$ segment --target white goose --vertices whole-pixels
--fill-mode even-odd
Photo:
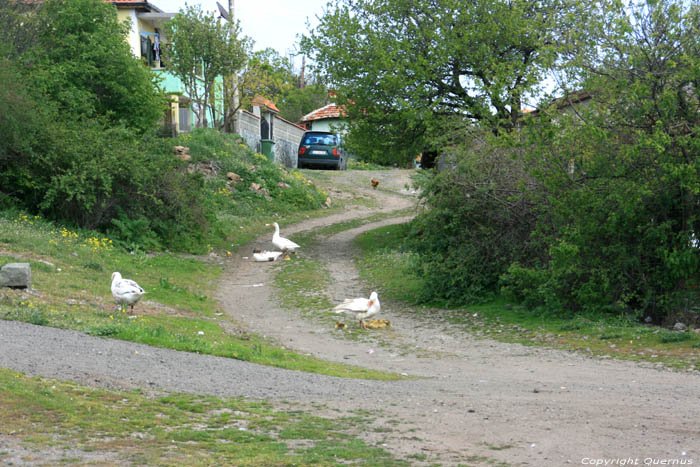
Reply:
[[[274,226],[275,230],[272,240],[273,245],[282,251],[282,256],[287,256],[289,252],[293,252],[298,248],[300,248],[300,246],[294,242],[286,238],[280,236],[280,231],[278,223],[276,222],[270,224],[266,224],[266,226]]]
[[[133,307],[143,296],[146,292],[134,281],[129,279],[124,279],[119,272],[113,272],[112,276],[111,288],[112,294],[116,301],[121,305],[122,311],[126,311],[127,306],[131,307],[131,312],[133,312]]]
[[[264,251],[257,248],[253,250],[253,256],[255,261],[260,262],[269,262],[277,260],[283,253],[280,251]]]
[[[377,293],[373,291],[368,299],[364,298],[347,299],[342,303],[333,308],[336,313],[352,313],[359,321],[360,328],[365,328],[364,320],[379,313],[381,308]]]

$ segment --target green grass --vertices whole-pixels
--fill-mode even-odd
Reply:
[[[356,242],[363,253],[356,260],[362,279],[369,283],[383,283],[383,288],[379,292],[382,299],[411,304],[418,314],[427,315],[438,313],[451,323],[479,337],[571,350],[602,356],[638,361],[652,362],[679,369],[700,369],[700,335],[694,330],[679,332],[644,325],[625,317],[601,314],[596,316],[560,316],[550,313],[532,311],[499,298],[490,303],[452,309],[443,309],[437,304],[420,304],[424,278],[418,275],[414,253],[402,250],[402,240],[406,233],[407,226],[394,225],[367,232],[357,237]]]
[[[60,462],[81,464],[81,460],[74,450],[105,454],[108,463],[119,461],[141,465],[238,465],[242,466],[331,465],[350,462],[362,465],[402,466],[408,463],[393,458],[384,450],[367,444],[352,433],[364,431],[371,420],[353,415],[331,419],[313,416],[292,408],[280,409],[267,402],[246,401],[238,398],[221,398],[177,393],[159,397],[148,397],[140,391],[118,392],[88,388],[73,383],[43,378],[31,378],[10,370],[0,369],[0,432],[27,447],[35,460],[43,448],[74,453],[72,458],[61,458]],[[4,450],[0,455],[0,463],[10,455]]]
[[[360,161],[353,158],[349,158],[347,166],[348,170],[390,170],[391,167],[384,166],[369,162]]]
[[[212,296],[223,269],[219,262],[195,257],[185,257],[171,254],[149,255],[141,253],[131,254],[111,245],[108,240],[59,228],[39,218],[21,215],[12,219],[0,218],[0,248],[20,257],[0,256],[0,266],[9,262],[29,262],[32,268],[33,287],[40,293],[36,295],[9,289],[0,290],[0,318],[28,322],[40,325],[72,329],[100,336],[120,339],[173,349],[227,357],[284,368],[343,377],[381,379],[398,379],[397,375],[329,362],[287,350],[261,337],[242,332],[228,319]],[[117,310],[110,292],[110,279],[112,271],[120,271],[123,276],[136,280],[148,293],[137,306],[137,314],[131,316]]]

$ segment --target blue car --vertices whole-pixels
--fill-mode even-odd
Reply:
[[[333,133],[320,131],[306,131],[301,140],[298,151],[298,168],[310,168],[315,167],[336,170],[345,170],[347,167],[347,157],[341,145],[341,141],[340,137]]]

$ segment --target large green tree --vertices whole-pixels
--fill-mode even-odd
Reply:
[[[372,144],[386,154],[402,153],[409,158],[426,146],[444,117],[458,115],[475,123],[493,128],[512,128],[521,116],[523,99],[537,90],[545,70],[555,57],[555,50],[562,26],[569,22],[577,4],[569,0],[546,0],[535,2],[528,0],[335,0],[321,19],[318,27],[302,40],[302,49],[311,56],[318,69],[344,102],[348,102],[351,128],[362,132],[364,141]]]
[[[121,124],[141,132],[149,131],[163,114],[165,102],[155,82],[155,76],[134,57],[125,38],[129,30],[128,24],[119,22],[113,5],[95,0],[52,0],[46,2],[33,13],[27,15],[15,25],[14,29],[6,30],[8,44],[14,42],[15,59],[32,69],[32,85],[42,92],[52,101],[59,103],[62,111],[77,119],[92,118],[104,118],[112,124]]]

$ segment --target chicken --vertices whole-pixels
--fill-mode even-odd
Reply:
[[[374,189],[376,189],[379,184],[379,181],[375,179],[372,178],[370,181],[371,184]]]
[[[371,319],[366,322],[365,323],[365,328],[368,329],[382,329],[389,328],[391,327],[391,323],[389,320],[385,319]]]

